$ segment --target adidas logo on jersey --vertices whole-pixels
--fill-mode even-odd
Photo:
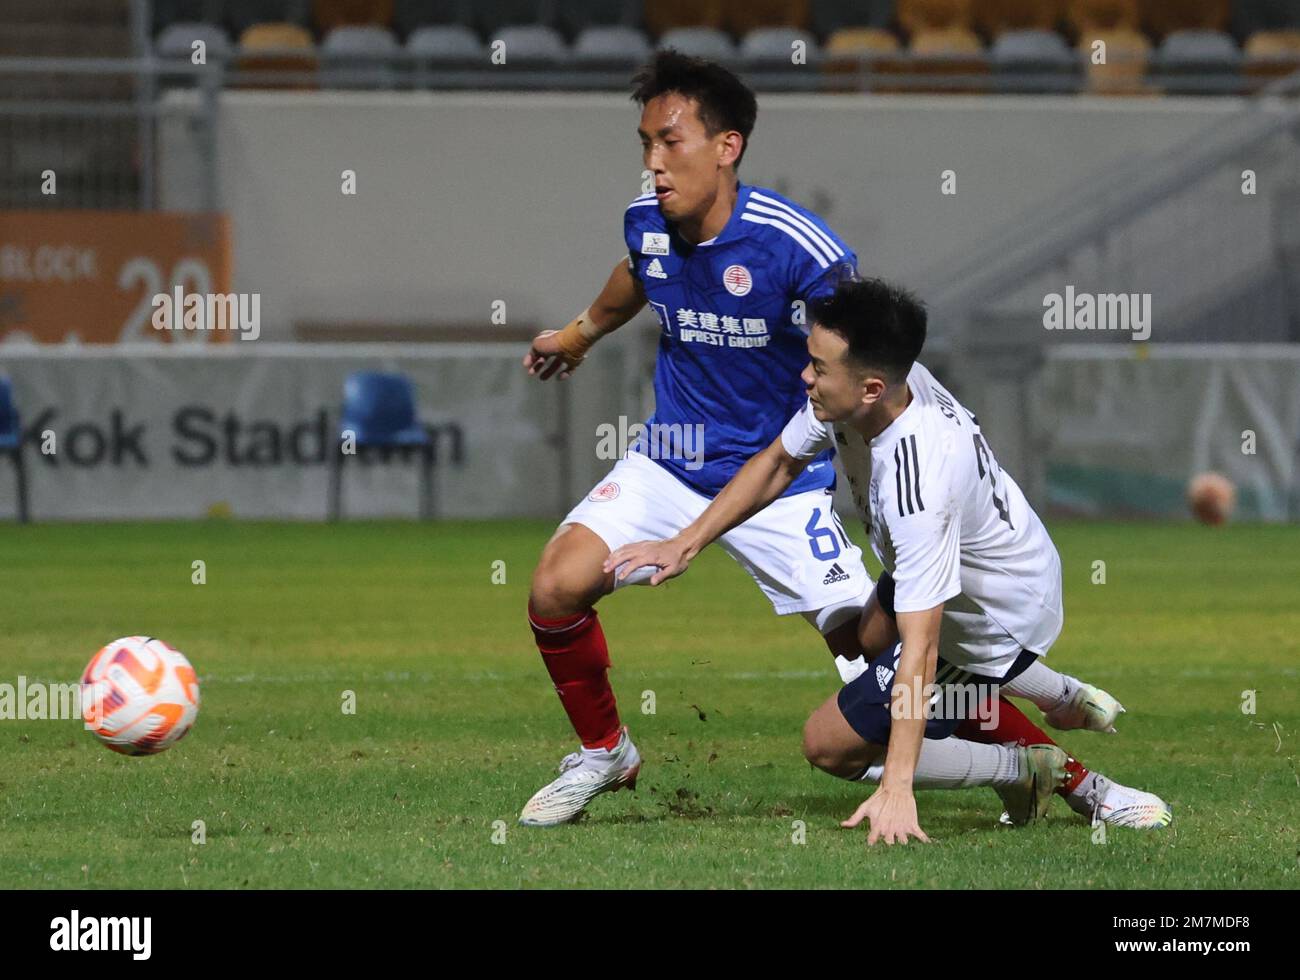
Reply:
[[[888,689],[894,675],[894,671],[882,665],[876,665],[875,674],[879,689],[883,692]]]
[[[645,270],[645,274],[650,277],[666,279],[667,275],[662,266],[659,259],[655,257],[647,266]]]
[[[841,568],[838,563],[834,563],[823,580],[823,585],[828,585],[847,580],[851,577]]]

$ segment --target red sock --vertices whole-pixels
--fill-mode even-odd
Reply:
[[[962,722],[955,731],[956,736],[973,742],[1002,744],[1013,743],[1022,746],[1037,744],[1056,744],[1050,736],[1037,726],[1005,697],[999,697],[996,727],[984,729],[978,720],[968,719]],[[1056,791],[1061,795],[1069,795],[1089,773],[1085,766],[1071,755],[1065,767],[1071,776],[1068,782]]]
[[[542,658],[573,727],[584,747],[612,749],[621,738],[621,726],[614,695],[606,677],[610,663],[605,639],[595,609],[588,609],[575,615],[553,620],[541,619],[529,606],[529,620]]]

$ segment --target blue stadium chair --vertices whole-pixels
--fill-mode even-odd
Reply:
[[[668,30],[660,36],[658,43],[659,49],[672,48],[683,54],[726,63],[735,61],[737,54],[735,47],[729,36],[721,30],[707,27],[686,27]]]
[[[435,443],[429,431],[418,419],[413,385],[405,375],[364,371],[351,373],[345,380],[338,443],[332,458],[329,489],[329,518],[338,520],[341,513],[341,489],[343,464],[349,454],[343,451],[348,432],[352,433],[358,455],[364,450],[377,449],[382,451],[382,461],[386,463],[394,450],[401,450],[404,459],[412,449],[419,450],[421,459],[419,512],[422,519],[429,519],[433,512],[432,474],[436,458]]]
[[[990,51],[990,59],[996,71],[1002,75],[1032,81],[1032,91],[1068,92],[1077,90],[1081,82],[1082,64],[1078,56],[1070,51],[1059,34],[1052,30],[1007,30],[997,37]]]
[[[17,490],[17,518],[20,523],[27,523],[29,519],[26,470],[22,453],[22,433],[18,411],[13,402],[11,382],[7,377],[0,376],[0,452],[10,456],[14,464]]]
[[[594,26],[586,28],[577,36],[572,51],[577,62],[584,67],[616,69],[634,67],[648,58],[650,51],[649,43],[641,32],[634,27],[616,26]]]
[[[464,25],[451,24],[447,25],[428,25],[417,28],[407,40],[406,51],[423,59],[419,68],[437,68],[449,66],[463,67],[475,63],[486,64],[487,55],[484,46],[474,32]]]
[[[336,27],[326,36],[320,48],[320,80],[323,88],[394,88],[398,79],[393,60],[400,48],[391,32],[384,27],[354,25]]]
[[[155,43],[155,51],[159,58],[190,61],[193,51],[193,42],[200,40],[205,43],[207,63],[210,64],[228,59],[232,49],[230,38],[222,28],[211,23],[199,22],[177,22],[169,25],[160,33]]]
[[[496,40],[503,42],[507,67],[543,68],[557,66],[566,60],[567,48],[561,35],[555,29],[539,24],[504,27],[489,35],[489,45]]]
[[[1205,30],[1179,30],[1168,35],[1157,49],[1152,64],[1156,75],[1169,91],[1196,94],[1216,94],[1237,89],[1241,82],[1239,74],[1244,59],[1231,36],[1224,32]]]
[[[810,34],[797,28],[777,27],[762,27],[748,32],[743,39],[740,48],[741,57],[745,67],[756,70],[780,70],[800,68],[817,64],[820,59],[820,50],[816,38]],[[794,41],[803,41],[806,60],[803,65],[797,65],[792,59]]]

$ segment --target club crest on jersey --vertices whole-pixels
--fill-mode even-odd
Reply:
[[[659,259],[655,258],[648,263],[645,269],[645,275],[650,277],[663,279],[667,279],[667,273],[665,272]]]
[[[595,502],[607,501],[615,499],[619,496],[620,490],[619,484],[611,481],[604,484],[598,487],[591,492],[588,499]]]
[[[744,265],[731,265],[723,273],[723,283],[728,292],[736,296],[745,296],[751,291],[753,283],[749,270]]]
[[[665,233],[643,232],[642,254],[665,256],[669,255],[669,235]]]

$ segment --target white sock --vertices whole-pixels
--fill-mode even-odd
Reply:
[[[837,655],[834,662],[844,685],[850,683],[867,670],[869,665],[865,656],[860,656],[853,660],[849,660],[841,655]]]
[[[996,745],[975,743],[952,737],[940,740],[924,739],[913,778],[913,786],[917,789],[949,789],[1012,784],[1020,778],[1018,749]],[[878,783],[884,775],[884,761],[870,767],[857,779]]]
[[[615,589],[633,585],[641,585],[647,583],[651,577],[660,570],[657,566],[649,565],[637,567],[630,572],[626,579],[620,580],[616,577],[626,569],[626,562],[615,569]]]
[[[1073,811],[1084,816],[1092,817],[1092,808],[1088,801],[1088,794],[1095,787],[1099,789],[1103,798],[1110,781],[1104,777],[1100,777],[1104,782],[1098,783],[1099,773],[1089,771],[1088,775],[1081,781],[1079,785],[1066,796],[1066,801]]]
[[[1027,699],[1044,712],[1050,711],[1062,704],[1072,696],[1081,684],[1077,679],[1053,670],[1039,658],[1027,669],[1010,681],[1001,683],[1001,693]]]

